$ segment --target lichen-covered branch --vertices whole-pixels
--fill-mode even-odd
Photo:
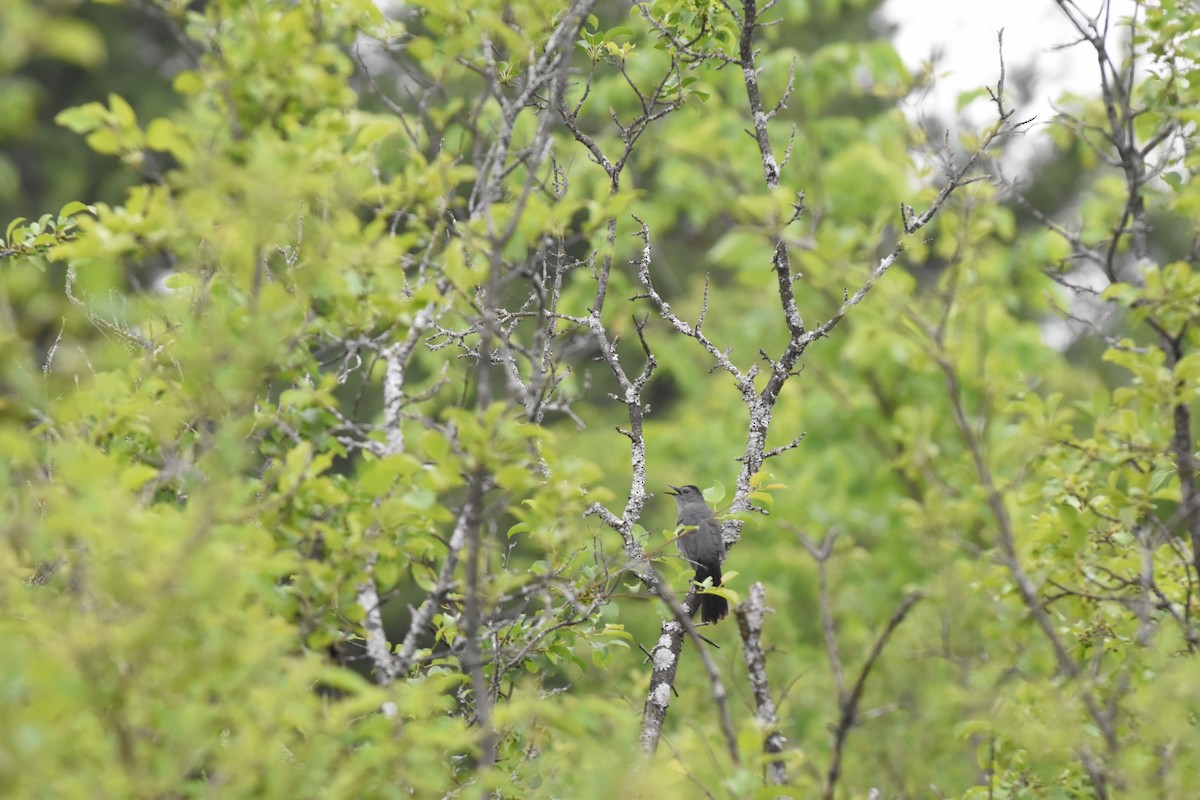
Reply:
[[[743,656],[747,669],[748,678],[755,703],[756,718],[765,735],[763,750],[770,756],[780,756],[787,744],[787,740],[780,728],[774,700],[771,694],[766,667],[766,658],[762,644],[762,630],[765,617],[769,610],[766,605],[764,585],[760,582],[756,582],[750,586],[747,599],[735,609],[743,645]],[[774,785],[786,785],[788,781],[786,763],[781,757],[768,758],[767,767],[769,782]]]

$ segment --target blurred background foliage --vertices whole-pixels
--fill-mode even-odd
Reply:
[[[817,796],[825,787],[840,694],[821,624],[820,569],[799,539],[838,535],[825,569],[841,667],[851,681],[904,595],[926,593],[875,664],[842,759],[841,797],[1184,797],[1197,783],[1196,587],[1190,421],[1198,384],[1196,147],[1195,10],[1151,3],[1137,24],[1136,140],[1158,172],[1135,184],[1152,225],[1144,252],[1131,242],[1130,183],[1094,152],[1109,112],[1096,95],[1064,100],[1065,119],[1031,163],[991,162],[1027,177],[1020,190],[987,179],[962,188],[832,336],[811,346],[774,412],[768,447],[804,440],[766,465],[778,490],[729,555],[730,591],[763,581],[771,608],[764,635],[792,787],[768,787],[735,624],[706,631],[730,697],[742,763],[724,753],[708,677],[686,648],[662,747],[643,762],[636,737],[653,646],[664,610],[630,574],[618,535],[583,513],[593,501],[619,509],[630,489],[626,408],[593,340],[564,321],[554,359],[570,409],[529,415],[498,366],[479,366],[481,287],[502,268],[515,307],[539,264],[565,263],[559,312],[585,318],[595,298],[593,253],[614,258],[603,322],[630,373],[643,364],[636,319],[659,365],[644,395],[650,500],[638,531],[680,592],[688,580],[674,553],[666,484],[699,483],[727,509],[749,420],[733,381],[638,297],[639,217],[651,232],[654,282],[681,318],[694,321],[707,303],[706,331],[743,369],[787,343],[770,257],[777,235],[790,243],[799,309],[811,329],[835,312],[893,246],[901,203],[925,209],[944,180],[942,162],[969,155],[979,132],[942,138],[955,119],[912,121],[904,107],[932,77],[908,71],[873,18],[878,2],[779,2],[755,43],[769,105],[795,86],[770,128],[787,192],[766,190],[739,67],[681,69],[680,108],[645,128],[617,186],[560,124],[529,202],[519,199],[524,164],[503,175],[486,219],[517,222],[502,247],[472,210],[503,110],[487,87],[487,68],[516,85],[564,9],[550,0],[406,3],[141,0],[95,3],[11,1],[0,5],[0,379],[3,493],[0,688],[0,794],[16,797],[442,797],[472,786],[508,797]],[[620,121],[640,114],[639,95],[669,72],[671,53],[636,7],[599,2],[576,39],[567,103],[584,101],[577,122],[604,153],[621,154]],[[397,647],[438,577],[476,487],[482,521],[479,597],[492,613],[485,674],[495,693],[489,742],[469,674],[470,578],[464,557],[403,675],[373,682],[357,588],[375,582],[389,639]],[[658,0],[649,13],[715,51],[736,56],[737,27],[721,2]],[[386,407],[387,349],[418,333],[404,380],[409,406],[392,424]],[[1117,265],[1107,276],[1064,231]],[[514,125],[516,143],[534,140],[536,112]],[[784,229],[797,190],[805,213]]]

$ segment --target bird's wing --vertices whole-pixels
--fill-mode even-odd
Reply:
[[[701,525],[697,532],[705,536],[721,555],[723,560],[724,554],[724,546],[721,534],[721,528],[715,517],[710,515],[709,519]]]

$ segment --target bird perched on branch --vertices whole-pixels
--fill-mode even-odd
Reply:
[[[705,501],[699,488],[693,484],[680,487],[670,486],[668,493],[674,496],[677,507],[677,525],[687,528],[676,540],[679,551],[683,558],[695,567],[694,581],[698,584],[711,577],[713,587],[721,586],[721,566],[725,553],[720,528],[714,514]],[[728,601],[717,594],[704,593],[699,595],[699,608],[703,623],[715,623],[728,614]]]

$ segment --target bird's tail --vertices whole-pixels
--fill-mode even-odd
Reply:
[[[715,623],[726,616],[728,612],[728,601],[724,597],[714,594],[705,593],[698,596],[701,620],[705,623]],[[694,579],[696,583],[702,583],[705,579],[712,577],[712,587],[720,586],[722,577],[720,564],[710,565],[698,563]]]

